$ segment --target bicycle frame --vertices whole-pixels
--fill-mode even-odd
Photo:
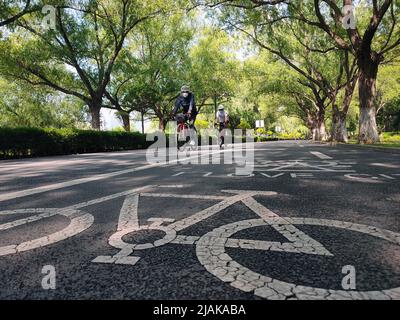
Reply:
[[[190,135],[188,134],[189,130],[189,122],[188,124],[189,119],[187,115],[185,114],[177,114],[175,118],[177,122],[177,143],[178,149],[188,142],[188,136],[190,140]]]

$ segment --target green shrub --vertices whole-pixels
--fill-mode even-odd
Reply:
[[[61,155],[82,153],[101,152],[127,150],[147,148],[152,142],[147,142],[145,135],[138,133],[133,133],[114,131],[99,131],[66,129],[50,129],[28,128],[0,128],[0,158],[5,159],[12,158]]]
[[[382,142],[400,142],[400,132],[385,132],[381,134],[381,138]]]

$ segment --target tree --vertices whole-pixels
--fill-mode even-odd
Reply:
[[[348,10],[343,13],[337,1],[324,1],[314,0],[314,13],[318,20],[314,20],[311,16],[306,16],[304,8],[310,2],[290,3],[295,18],[324,31],[338,48],[352,53],[356,59],[359,70],[359,77],[358,82],[360,106],[359,129],[359,143],[373,143],[379,141],[379,137],[376,124],[376,109],[374,103],[377,94],[376,81],[379,67],[391,51],[397,53],[400,42],[399,25],[397,18],[400,13],[400,2],[391,0],[377,1],[368,1],[366,6],[361,7],[360,3],[350,0],[343,0],[342,4]],[[357,24],[351,25],[355,16],[352,9],[358,3],[360,13]],[[322,2],[326,7],[321,8]]]
[[[395,61],[384,65],[380,69],[377,81],[379,87],[375,102],[375,107],[377,111],[377,120],[378,128],[380,132],[388,130],[389,131],[396,131],[400,130],[400,94],[399,96],[400,88],[400,63]]]
[[[207,27],[202,30],[196,45],[192,47],[190,54],[188,80],[193,88],[196,88],[197,104],[200,111],[204,107],[212,106],[208,110],[212,110],[214,116],[218,104],[225,103],[233,96],[236,85],[239,79],[238,70],[238,62],[232,51],[234,45],[233,40],[221,29]]]
[[[340,141],[347,141],[345,119],[355,86],[357,69],[354,62],[351,67],[348,55],[343,55],[331,45],[323,32],[314,30],[310,27],[303,25],[296,20],[288,20],[280,15],[283,8],[274,7],[270,8],[267,3],[258,3],[257,8],[248,1],[246,6],[244,1],[242,5],[228,1],[222,12],[222,16],[225,23],[233,28],[242,32],[248,36],[261,48],[268,51],[274,56],[278,57],[298,74],[304,86],[308,87],[313,93],[315,103],[319,111],[315,115],[319,118],[312,122],[320,127],[312,129],[320,132],[315,132],[314,137],[322,140],[326,140],[325,125],[325,109],[329,104],[326,100],[332,104],[335,113],[333,127],[333,139]],[[344,106],[341,108],[337,107],[337,101],[339,90],[346,88],[343,101]],[[342,77],[345,70],[346,77]]]
[[[76,96],[85,102],[90,110],[92,127],[100,130],[100,110],[103,106],[103,100],[107,86],[111,79],[114,66],[129,34],[135,27],[161,12],[158,1],[154,1],[150,4],[135,0],[123,0],[114,2],[101,0],[85,2],[78,6],[73,6],[73,2],[66,1],[57,6],[56,25],[56,30],[43,31],[34,26],[25,18],[19,20],[18,24],[22,29],[1,43],[2,49],[0,60],[8,62],[4,69],[8,76],[24,80],[33,85],[46,86],[69,95]],[[17,44],[24,43],[23,47]]]
[[[289,1],[273,0],[267,1],[250,0],[246,1],[205,1],[209,6],[213,7],[221,5],[242,10],[247,10],[251,13],[246,17],[247,22],[264,17],[267,21],[263,24],[271,26],[286,20],[296,20],[323,32],[330,38],[332,43],[338,48],[349,52],[354,55],[359,69],[359,76],[358,81],[360,106],[359,143],[373,143],[379,140],[376,124],[376,113],[374,102],[377,93],[376,82],[379,65],[386,59],[391,59],[390,52],[394,57],[398,54],[400,43],[400,28],[397,19],[400,8],[398,0],[386,0],[379,2],[375,0],[362,2],[349,0],[337,1],[319,0],[297,1]],[[358,24],[354,23],[354,14],[353,7],[358,4]],[[340,6],[343,5],[343,14]],[[275,28],[269,31],[274,32]]]
[[[259,55],[246,61],[244,69],[244,78],[241,83],[242,84],[240,92],[245,95],[244,101],[252,103],[253,107],[252,114],[258,109],[258,113],[266,120],[267,125],[272,126],[283,113],[289,115],[293,115],[301,119],[310,132],[314,140],[326,140],[325,118],[326,110],[330,102],[329,95],[329,91],[319,88],[315,83],[317,77],[323,77],[315,68],[315,64],[309,64],[305,70],[307,77],[298,72],[287,64],[278,59],[268,51],[261,51]],[[247,90],[243,90],[242,85],[246,86],[246,82],[250,83]]]
[[[36,11],[39,7],[34,5],[32,0],[20,1],[14,1],[10,2],[5,0],[0,0],[0,27],[9,25],[13,23],[27,14]]]
[[[129,45],[116,66],[116,73],[107,90],[107,97],[111,104],[110,108],[118,110],[127,117],[133,111],[139,111],[143,116],[146,112],[149,117],[156,117],[159,121],[159,129],[164,130],[172,110],[172,106],[181,86],[190,80],[188,76],[190,72],[188,64],[190,44],[193,36],[193,31],[188,24],[188,20],[182,12],[177,12],[166,17],[157,18],[147,21],[137,28],[137,32],[129,37]]]
[[[73,128],[78,127],[83,129],[85,120],[82,104],[77,98],[66,96],[62,94],[56,94],[50,89],[44,88],[33,90],[29,84],[16,82],[11,83],[5,80],[0,78],[0,126],[15,127],[13,126],[36,127]]]

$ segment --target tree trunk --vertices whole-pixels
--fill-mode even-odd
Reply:
[[[101,124],[100,113],[101,107],[97,104],[93,103],[92,105],[89,105],[89,109],[91,114],[91,125],[93,130],[100,130],[101,128]]]
[[[316,141],[326,141],[327,138],[325,124],[324,122],[317,122],[316,126],[313,129],[313,140]]]
[[[320,112],[319,110],[317,114],[317,118],[315,121],[315,126],[313,136],[313,140],[316,141],[326,141],[327,137],[326,133],[325,120],[325,114],[324,107],[320,107]]]
[[[331,142],[339,142],[348,143],[348,135],[346,122],[348,113],[354,92],[358,77],[355,73],[351,79],[348,78],[345,88],[345,95],[342,103],[342,107],[343,108],[339,109],[336,104],[336,95],[332,100],[332,123]]]
[[[347,114],[338,110],[334,110],[333,112],[332,123],[332,135],[331,140],[337,142],[342,142],[347,143],[348,141],[348,135],[346,126],[346,122]]]
[[[360,69],[359,84],[359,99],[360,105],[359,128],[359,135],[358,139],[359,143],[372,144],[379,141],[379,136],[376,121],[376,111],[374,103],[376,94],[376,82],[379,62],[373,61],[376,59],[361,57],[359,64]]]
[[[326,134],[326,130],[324,121],[320,122],[320,121],[316,119],[311,122],[309,120],[308,125],[308,127],[310,131],[310,135],[312,136],[312,140],[315,141],[326,141],[327,136]]]
[[[142,134],[144,134],[144,113],[145,112],[141,111],[141,122]]]
[[[159,117],[159,130],[163,131],[164,132],[166,128],[166,124],[167,122],[163,117]]]
[[[130,117],[129,113],[121,112],[121,117],[123,124],[124,129],[126,132],[130,132],[131,128],[130,125]]]

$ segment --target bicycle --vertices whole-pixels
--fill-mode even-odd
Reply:
[[[219,122],[219,125],[216,124],[216,126],[218,126],[219,133],[218,138],[218,142],[220,149],[223,149],[225,145],[225,137],[226,123],[222,122]]]
[[[174,117],[177,122],[176,137],[177,135],[177,149],[180,150],[180,151],[186,149],[181,147],[184,147],[188,142],[193,150],[196,148],[196,143],[192,137],[191,130],[189,123],[190,120],[188,114],[178,114]],[[191,143],[194,142],[193,144]]]

